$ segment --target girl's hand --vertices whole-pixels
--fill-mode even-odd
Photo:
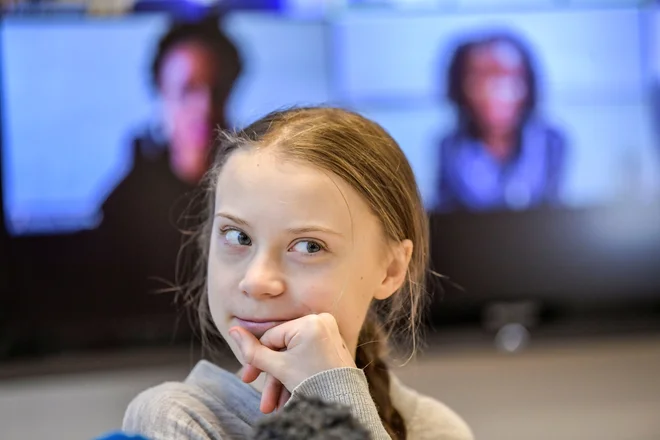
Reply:
[[[356,368],[355,362],[340,333],[334,316],[327,313],[309,315],[281,324],[267,331],[259,340],[245,329],[235,326],[228,333],[237,343],[246,366],[243,375],[244,382],[253,382],[262,371],[268,375],[262,395],[261,411],[267,413],[284,404],[290,395],[288,391],[292,390],[309,377],[321,372],[335,368],[348,367]],[[282,384],[286,389],[282,390]]]

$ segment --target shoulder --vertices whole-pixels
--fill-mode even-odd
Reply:
[[[558,149],[563,149],[566,145],[567,141],[565,133],[558,129],[553,127],[548,127],[547,134],[551,148]]]
[[[459,149],[466,139],[466,135],[462,131],[455,129],[445,135],[440,141],[440,146],[443,151],[446,152],[457,149]]]
[[[465,421],[455,412],[450,408],[441,402],[427,396],[418,395],[418,400],[417,409],[411,422],[411,440],[424,440],[428,439],[449,440],[473,440],[474,436],[471,430]]]
[[[430,397],[422,395],[401,383],[398,378],[392,375],[391,392],[394,405],[400,412],[406,423],[410,440],[474,440],[474,435],[466,422],[454,411],[446,405],[439,401]]]
[[[251,431],[251,427],[262,416],[259,410],[260,395],[248,385],[243,383],[237,376],[207,361],[200,361],[193,369],[184,382],[167,382],[140,393],[129,405],[124,416],[123,431],[142,435],[152,440],[215,440],[244,437]]]
[[[167,382],[140,393],[129,405],[126,411],[123,422],[123,431],[139,434],[152,439],[213,439],[222,437],[212,437],[208,433],[221,432],[218,420],[209,404],[209,400],[202,391],[189,384],[174,382]]]

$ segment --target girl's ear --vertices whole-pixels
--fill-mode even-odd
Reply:
[[[413,250],[413,244],[411,240],[406,239],[394,244],[390,247],[390,254],[387,263],[385,276],[373,297],[378,300],[383,300],[388,298],[396,292],[403,284],[406,278],[407,273]]]

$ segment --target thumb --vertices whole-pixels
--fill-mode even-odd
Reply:
[[[272,350],[265,346],[251,333],[240,327],[234,327],[229,330],[229,334],[237,344],[242,356],[243,363],[249,365],[269,374],[280,380],[279,375],[281,370],[280,366],[282,363],[280,357],[283,354]]]

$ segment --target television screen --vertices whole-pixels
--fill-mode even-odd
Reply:
[[[114,18],[5,16],[0,24],[0,86],[2,137],[2,194],[4,221],[7,231],[13,304],[47,329],[50,322],[110,322],[114,335],[156,332],[143,317],[159,311],[167,316],[163,329],[171,329],[172,296],[145,295],[154,291],[178,292],[175,267],[187,235],[180,232],[191,217],[192,196],[207,166],[219,128],[240,128],[272,110],[295,105],[333,104],[355,110],[381,124],[398,142],[411,163],[432,222],[433,267],[479,296],[553,294],[596,297],[607,292],[659,291],[660,281],[652,266],[660,254],[660,218],[655,207],[660,199],[659,17],[654,8],[620,5],[498,8],[458,1],[452,8],[418,11],[376,7],[377,2],[351,2],[352,6],[328,15],[234,11],[219,20],[183,24],[171,22],[165,15],[149,13]],[[133,324],[124,328],[130,314]]]
[[[270,110],[289,105],[329,103],[353,108],[382,124],[402,146],[413,166],[427,208],[433,212],[523,210],[546,206],[570,209],[609,204],[632,196],[651,201],[660,194],[660,157],[652,103],[654,58],[647,54],[656,27],[648,18],[649,12],[633,8],[565,9],[538,12],[401,14],[389,11],[359,10],[342,14],[331,20],[297,20],[275,15],[236,13],[224,19],[223,28],[240,53],[244,68],[225,103],[227,123],[233,127],[244,125]],[[93,228],[101,222],[100,206],[131,168],[132,140],[138,131],[163,129],[163,98],[149,73],[159,38],[167,29],[167,20],[160,15],[115,19],[6,19],[2,25],[3,179],[6,223],[11,234],[50,234]]]

